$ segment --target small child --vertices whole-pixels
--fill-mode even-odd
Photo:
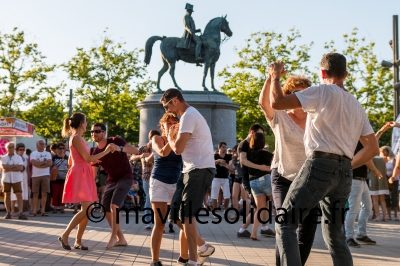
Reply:
[[[128,196],[130,196],[131,200],[135,207],[136,206],[140,206],[140,196],[138,194],[139,189],[139,185],[138,185],[137,181],[133,181],[132,184],[131,188],[128,193]]]

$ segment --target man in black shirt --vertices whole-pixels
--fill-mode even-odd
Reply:
[[[224,203],[224,210],[227,210],[229,206],[230,194],[230,189],[228,176],[229,174],[229,170],[233,171],[234,167],[228,163],[232,160],[232,154],[226,154],[227,149],[225,141],[218,144],[218,154],[214,154],[214,156],[216,167],[216,173],[211,186],[211,193],[212,205],[214,209],[217,208],[217,201],[220,189],[221,187],[223,191]]]
[[[345,230],[346,242],[350,248],[351,247],[359,248],[361,245],[354,240],[354,223],[357,216],[358,218],[358,230],[356,239],[366,244],[376,244],[376,241],[371,240],[366,234],[366,227],[369,216],[372,209],[372,203],[369,188],[366,182],[367,172],[367,168],[373,171],[378,178],[382,178],[382,175],[371,160],[368,163],[357,168],[353,169],[353,177],[350,195],[348,199],[349,209],[346,215],[345,224]],[[355,152],[356,155],[363,147],[362,142],[358,142]]]

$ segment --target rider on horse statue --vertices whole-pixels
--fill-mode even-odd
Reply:
[[[200,60],[202,59],[201,54],[201,48],[202,42],[199,36],[195,35],[196,32],[201,32],[201,29],[196,29],[194,21],[191,15],[193,11],[193,5],[187,3],[185,8],[187,11],[184,17],[183,21],[185,30],[183,35],[180,41],[177,45],[177,48],[186,49],[190,49],[190,46],[192,41],[196,43],[195,56],[196,60]]]

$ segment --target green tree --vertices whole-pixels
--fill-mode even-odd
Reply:
[[[298,45],[301,35],[297,30],[290,30],[287,36],[273,32],[259,32],[251,34],[249,39],[247,39],[245,47],[238,51],[239,61],[231,66],[223,69],[218,75],[226,79],[221,89],[235,102],[241,105],[237,113],[237,136],[238,140],[242,139],[247,135],[248,129],[252,123],[260,123],[269,130],[262,112],[258,106],[258,97],[266,77],[266,69],[270,63],[277,61],[283,61],[289,74],[301,74],[309,77],[314,84],[319,84],[318,74],[310,71],[306,64],[310,60],[309,52],[313,44]],[[393,97],[392,74],[390,69],[381,67],[373,50],[375,44],[357,36],[358,31],[356,27],[350,34],[343,34],[345,47],[341,53],[347,57],[347,69],[349,74],[345,81],[345,86],[360,102],[365,109],[372,125],[378,130],[385,122],[393,120]],[[380,141],[382,145],[390,145],[390,130],[382,136]],[[327,52],[336,51],[335,42],[331,41],[324,44]],[[267,137],[268,144],[273,148],[274,136]],[[281,81],[284,82],[284,76]]]
[[[62,101],[62,92],[65,88],[65,84],[61,84],[61,85],[53,87],[47,87],[41,88],[39,92],[40,96],[37,102],[33,107],[26,111],[21,112],[21,118],[35,125],[35,130],[38,135],[51,141],[52,143],[60,141],[65,140],[61,135],[61,132],[63,124],[63,120],[67,117],[67,113],[65,110],[66,105],[66,101]]]
[[[23,31],[18,31],[18,28],[14,28],[11,34],[0,34],[0,116],[15,116],[19,115],[20,107],[29,105],[38,98],[38,89],[46,84],[47,76],[49,72],[53,71],[55,66],[47,66],[44,61],[45,57],[38,49],[37,43],[27,43],[25,39],[25,35]]]
[[[275,32],[257,32],[250,35],[246,42],[245,48],[237,49],[239,58],[238,62],[229,67],[225,67],[218,75],[225,79],[222,90],[234,102],[240,104],[236,119],[237,123],[237,139],[240,140],[247,136],[249,127],[254,123],[260,123],[270,132],[262,111],[258,105],[258,97],[267,76],[266,73],[268,67],[272,62],[279,61],[285,62],[285,67],[288,71],[288,74],[299,74],[309,76],[314,82],[318,76],[310,71],[306,63],[310,61],[309,51],[314,43],[300,45],[296,44],[301,36],[298,30],[291,29],[286,36]],[[274,147],[274,136],[267,137],[267,141],[272,150]]]
[[[76,109],[84,112],[87,116],[89,125],[94,122],[102,122],[108,125],[108,132],[110,136],[120,136],[131,142],[138,142],[139,120],[139,111],[135,104],[143,99],[150,91],[150,89],[155,83],[150,81],[141,82],[137,81],[144,78],[146,71],[143,66],[139,61],[139,56],[140,50],[126,51],[120,43],[114,44],[114,42],[105,36],[100,45],[91,48],[87,51],[81,48],[77,48],[78,52],[70,61],[62,66],[68,74],[70,79],[79,82],[79,87],[75,90],[74,94],[77,104]]]
[[[347,57],[347,70],[349,74],[345,81],[345,86],[360,102],[367,113],[370,121],[376,131],[380,129],[386,122],[393,120],[393,77],[391,69],[382,67],[374,51],[375,42],[368,42],[363,38],[358,38],[358,29],[354,28],[350,34],[343,34],[345,47],[341,53]],[[380,142],[383,145],[390,145],[391,137],[391,129],[381,137]],[[325,44],[325,48],[329,51],[335,51],[335,42],[331,41]]]

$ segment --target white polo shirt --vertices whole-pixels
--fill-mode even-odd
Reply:
[[[9,183],[15,183],[22,182],[23,173],[19,171],[17,171],[5,172],[3,169],[2,178],[2,182]],[[1,159],[2,165],[23,165],[23,161],[21,156],[15,154],[10,157],[9,155],[4,155]]]

